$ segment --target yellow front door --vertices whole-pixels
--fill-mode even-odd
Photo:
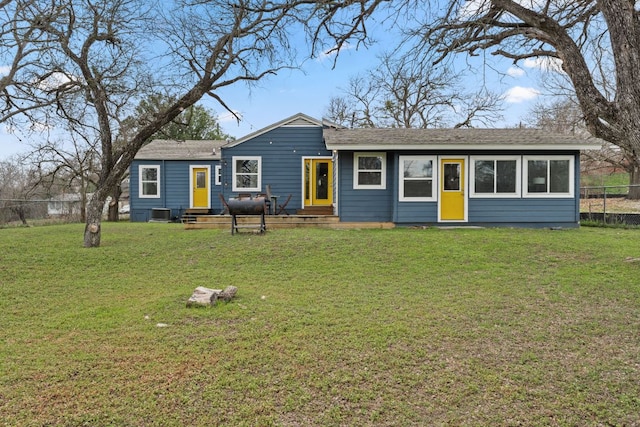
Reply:
[[[209,169],[202,167],[194,167],[192,170],[192,208],[209,208]]]
[[[465,205],[466,201],[465,194],[465,159],[440,159],[440,221],[466,221],[466,212]]]
[[[305,159],[304,169],[305,197],[305,206],[323,206],[331,205],[333,201],[333,164],[331,159]]]

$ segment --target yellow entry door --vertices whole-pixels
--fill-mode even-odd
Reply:
[[[333,164],[331,159],[305,159],[304,170],[305,198],[305,206],[323,206],[331,205],[333,201]]]
[[[201,167],[193,167],[191,180],[192,182],[192,208],[209,208],[209,168]]]
[[[465,191],[465,159],[440,159],[440,220],[445,221],[466,221],[466,210],[465,206],[466,202]]]

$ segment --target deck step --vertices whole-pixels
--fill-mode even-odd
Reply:
[[[186,209],[181,217],[181,223],[193,223],[197,222],[199,216],[210,215],[210,210],[206,208],[190,208]]]
[[[327,206],[307,206],[302,209],[298,209],[296,212],[297,215],[334,215],[334,209],[332,205]]]
[[[205,215],[210,213],[210,210],[207,208],[190,208],[185,210],[185,214],[190,215]]]
[[[339,217],[331,215],[265,215],[266,230],[270,230],[305,227],[331,228],[335,229],[352,228],[393,228],[395,224],[388,222],[365,222],[361,223],[349,222],[341,222]],[[197,215],[193,221],[184,222],[185,229],[231,229],[231,215]],[[238,226],[251,224],[256,222],[257,216],[243,216],[240,215],[236,216]]]

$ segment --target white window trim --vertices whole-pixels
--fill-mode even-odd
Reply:
[[[220,165],[215,165],[214,172],[214,177],[215,180],[213,185],[220,186],[222,182],[221,170],[222,172],[222,166]]]
[[[249,192],[253,191],[257,192],[261,191],[262,185],[261,186],[262,168],[262,160],[261,156],[232,156],[232,191],[237,192]],[[257,160],[258,164],[257,181],[257,187],[237,187],[236,172],[236,164],[238,160]]]
[[[386,154],[385,152],[354,152],[353,175],[353,189],[386,189],[386,171],[387,167]],[[358,159],[361,157],[381,157],[382,161],[381,170],[381,184],[377,185],[360,185],[358,182]]]
[[[470,180],[469,178],[470,197],[479,198],[521,198],[522,178],[522,160],[521,156],[492,156],[471,156],[470,161],[469,172]],[[487,160],[500,161],[516,161],[516,186],[515,193],[499,193],[495,192],[491,193],[475,193],[475,162],[478,160],[483,161]],[[495,190],[495,179],[494,181],[494,192]]]
[[[523,156],[523,168],[522,179],[523,197],[530,198],[573,198],[575,193],[575,157],[570,155],[562,156],[556,156],[551,155],[547,156]],[[556,160],[569,160],[569,192],[565,193],[553,193],[549,192],[541,193],[528,193],[528,162],[531,160],[535,161],[539,160],[543,160],[548,162]],[[547,171],[547,185],[549,180],[550,169],[548,166]]]
[[[425,156],[416,155],[412,156],[399,156],[399,201],[410,202],[423,202],[427,201],[430,202],[437,201],[438,197],[437,176],[438,178],[438,160],[436,156]],[[431,176],[432,184],[432,197],[404,197],[404,183],[405,179],[404,175],[403,162],[406,160],[428,160],[432,161],[432,178]]]
[[[138,177],[139,179],[139,190],[138,194],[139,198],[160,198],[161,190],[161,172],[160,165],[155,164],[151,165],[146,164],[144,165],[139,165]],[[143,169],[157,169],[157,194],[153,195],[147,195],[143,194]]]

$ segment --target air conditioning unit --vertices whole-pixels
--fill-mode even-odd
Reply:
[[[151,212],[151,217],[149,221],[150,222],[170,222],[171,220],[171,210],[167,208],[153,208]]]

